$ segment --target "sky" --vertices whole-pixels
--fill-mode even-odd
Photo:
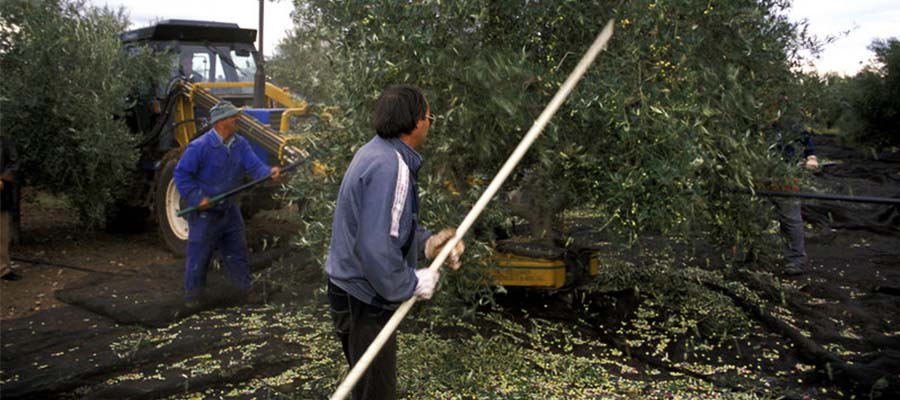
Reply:
[[[145,27],[158,20],[171,19],[186,19],[236,23],[242,28],[257,29],[259,21],[259,0],[88,0],[87,3],[98,7],[107,6],[114,9],[123,7],[133,29]],[[278,42],[287,35],[293,25],[290,14],[293,10],[293,0],[266,0],[264,4],[264,13],[263,52],[268,57],[273,55]]]
[[[835,72],[845,75],[853,75],[875,55],[867,49],[873,39],[900,38],[900,0],[794,0],[792,9],[788,17],[795,21],[804,19],[808,20],[810,33],[820,37],[830,35],[837,36],[836,41],[826,46],[819,60],[814,61],[818,73]]]
[[[900,0],[794,0],[789,16],[792,21],[808,20],[810,33],[820,37],[831,35],[838,38],[826,47],[819,60],[814,60],[815,68],[819,73],[834,72],[845,75],[853,75],[872,58],[873,53],[867,49],[872,40],[878,38],[900,37]],[[88,0],[89,4],[97,6],[124,7],[134,29],[144,27],[159,19],[197,19],[236,23],[243,28],[257,29],[259,0]],[[286,36],[292,26],[291,13],[293,9],[293,0],[266,0],[265,5],[265,24],[263,49],[266,56],[272,56],[279,41]]]

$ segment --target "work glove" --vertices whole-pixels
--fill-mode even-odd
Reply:
[[[816,156],[815,155],[811,155],[806,158],[805,164],[804,162],[804,167],[809,170],[816,170],[819,166],[819,164]]]
[[[434,259],[447,242],[455,236],[456,230],[452,228],[446,228],[433,235],[426,241],[425,248],[425,256],[429,259]],[[460,240],[449,254],[450,266],[453,270],[457,270],[461,267],[460,258],[465,249],[464,242]]]
[[[432,298],[439,278],[440,273],[437,271],[432,271],[426,268],[416,270],[415,273],[418,279],[418,282],[415,288],[414,294],[420,299],[428,300]]]

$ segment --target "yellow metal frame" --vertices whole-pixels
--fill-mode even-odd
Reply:
[[[560,288],[565,284],[566,274],[566,266],[564,261],[524,257],[507,253],[497,253],[494,258],[499,267],[490,273],[499,283],[505,286],[519,286],[553,288]]]
[[[599,257],[599,253],[595,252],[590,254],[589,269],[589,276],[595,276],[599,274],[599,263],[600,265]]]
[[[270,83],[266,81],[265,90],[266,99],[268,108],[301,108],[305,109],[307,105],[305,101],[296,99],[286,90]],[[248,87],[253,88],[254,82],[200,82],[192,84],[195,91],[199,88],[243,88]],[[193,99],[193,93],[191,93],[191,99]]]
[[[526,257],[508,253],[498,253],[493,257],[499,268],[492,270],[491,274],[498,283],[505,286],[514,286],[557,289],[565,285],[566,281],[567,264],[562,260],[554,260]],[[588,269],[589,276],[593,277],[599,274],[600,261],[598,251],[590,254]]]
[[[180,95],[178,97],[175,109],[175,138],[180,147],[184,148],[196,134],[196,126],[193,122],[195,118],[193,110],[193,98],[192,94],[190,96]]]
[[[197,133],[195,124],[187,122],[196,119],[193,110],[195,92],[199,90],[205,90],[213,88],[238,88],[253,87],[253,82],[202,82],[192,84],[190,90],[186,96],[180,96],[176,104],[175,114],[176,127],[175,138],[181,147],[185,147]],[[266,82],[266,102],[268,108],[287,108],[281,115],[280,132],[286,132],[290,126],[290,116],[306,115],[308,108],[307,102],[301,99],[296,99],[286,90]]]
[[[265,91],[266,97],[279,104],[281,104],[286,108],[301,108],[305,109],[308,105],[305,101],[296,99],[285,89],[280,88],[266,81],[266,86]]]
[[[305,115],[307,111],[306,104],[304,101],[303,107],[293,108],[289,108],[284,111],[281,115],[281,121],[279,130],[282,132],[287,132],[290,127],[290,117],[294,116],[298,116]]]

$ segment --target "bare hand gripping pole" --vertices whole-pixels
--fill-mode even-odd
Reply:
[[[457,229],[455,236],[448,241],[428,268],[433,271],[437,271],[457,244],[474,223],[487,204],[496,194],[504,182],[532,144],[587,70],[601,50],[605,49],[607,43],[612,35],[614,22],[609,21],[567,79],[527,133]],[[344,400],[391,335],[392,335],[416,301],[414,296],[399,307],[348,374],[332,396],[331,400]]]

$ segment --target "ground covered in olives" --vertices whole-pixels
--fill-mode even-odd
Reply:
[[[420,302],[399,331],[399,383],[402,399],[536,398],[572,399],[715,398],[756,399],[797,398],[893,398],[900,390],[900,217],[897,206],[808,201],[804,206],[810,269],[804,276],[783,277],[777,261],[749,260],[704,245],[702,241],[672,245],[663,237],[645,237],[632,247],[606,242],[589,216],[570,219],[581,239],[603,247],[600,276],[585,284],[555,292],[509,289],[485,305],[458,304],[446,291],[430,302]],[[25,207],[22,243],[13,252],[17,268],[23,280],[2,283],[2,396],[11,398],[326,398],[346,371],[343,355],[333,337],[323,296],[321,267],[288,241],[294,222],[284,213],[265,214],[251,221],[248,233],[257,285],[248,305],[236,302],[220,272],[212,272],[214,293],[200,311],[183,309],[180,289],[182,262],[163,253],[151,230],[117,234],[81,233],[65,222],[66,206],[33,195]],[[888,197],[900,196],[900,153],[888,151],[873,154],[842,147],[835,139],[819,138],[823,169],[813,177],[814,191]],[[308,284],[283,284],[278,278],[285,270],[306,275]]]

